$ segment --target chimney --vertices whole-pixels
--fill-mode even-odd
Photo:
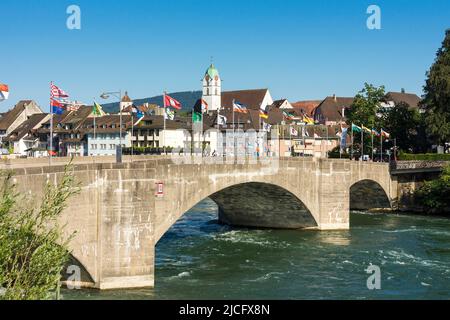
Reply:
[[[337,102],[337,99],[336,94],[333,94],[333,98],[334,102]]]
[[[343,107],[342,110],[342,118],[345,118],[345,107]]]

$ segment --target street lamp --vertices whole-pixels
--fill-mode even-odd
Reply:
[[[119,102],[120,125],[119,144],[116,149],[116,160],[117,164],[122,162],[122,109],[120,105],[122,97],[122,92],[121,90],[117,92],[105,92],[100,95],[100,98],[106,100],[110,98],[110,96],[114,96],[114,97],[118,98]]]

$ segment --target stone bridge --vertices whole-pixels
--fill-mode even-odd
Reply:
[[[219,221],[231,225],[265,228],[278,228],[328,230],[345,230],[350,228],[349,209],[391,208],[398,198],[396,183],[391,177],[388,164],[362,163],[345,160],[333,160],[306,158],[288,158],[275,161],[235,164],[199,163],[195,164],[175,163],[169,158],[157,157],[135,158],[133,162],[127,161],[121,164],[109,163],[76,162],[73,166],[74,175],[81,186],[81,192],[71,198],[62,218],[67,233],[77,232],[71,244],[73,262],[83,267],[82,285],[103,289],[150,287],[154,285],[155,246],[168,229],[187,211],[204,199],[209,197],[217,203],[219,210]],[[41,196],[46,182],[58,183],[64,171],[63,162],[50,165],[33,164],[10,169],[14,171],[14,179],[20,190],[28,192],[38,200]]]

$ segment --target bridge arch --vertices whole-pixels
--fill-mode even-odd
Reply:
[[[82,262],[81,263],[73,253],[69,255],[69,258],[62,272],[61,276],[61,280],[66,283],[69,281],[73,283],[73,285],[80,285],[85,287],[89,287],[94,285],[95,281],[91,273]]]
[[[385,190],[379,182],[369,179],[364,179],[353,183],[350,187],[350,210],[362,210],[385,209],[391,209],[391,202],[389,198],[389,194],[387,190]]]
[[[212,199],[218,206],[218,214],[219,222],[225,224],[242,227],[293,229],[318,228],[318,218],[309,207],[308,199],[305,196],[306,192],[302,193],[302,190],[295,190],[294,193],[288,190],[289,186],[257,179],[253,179],[249,181],[234,183],[228,183],[212,192],[201,189],[197,189],[194,197],[182,200],[183,205],[178,207],[168,216],[164,224],[164,229],[157,230],[158,234],[155,243],[187,212],[202,201],[208,198]],[[192,195],[191,191],[184,190],[183,194]],[[189,188],[195,188],[195,184],[186,187]]]

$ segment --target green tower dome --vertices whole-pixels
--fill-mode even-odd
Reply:
[[[216,79],[214,78],[219,77],[219,73],[218,71],[212,63],[209,68],[207,70],[205,74],[205,76],[207,75],[212,79]]]

